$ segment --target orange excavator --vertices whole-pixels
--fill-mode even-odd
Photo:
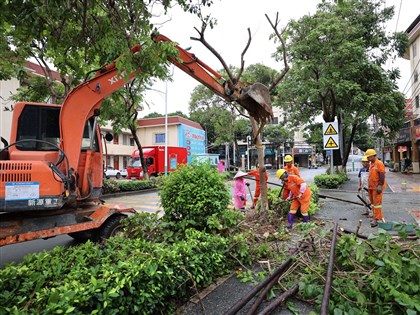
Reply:
[[[102,67],[95,75],[72,90],[61,105],[20,102],[15,104],[11,132],[10,143],[2,137],[3,147],[0,151],[0,246],[42,238],[47,238],[66,233],[76,239],[91,239],[97,241],[108,238],[118,232],[121,219],[136,210],[119,205],[104,206],[101,196],[103,180],[103,158],[100,131],[97,120],[102,103],[105,98],[126,84],[134,75],[122,76],[116,67],[117,59],[110,64]],[[192,54],[176,45],[179,55],[179,59],[168,59],[172,63],[210,89],[228,102],[237,102],[242,106],[258,121],[263,122],[273,116],[268,89],[262,84],[227,83],[221,76]],[[153,36],[155,42],[172,42],[167,38],[161,35]],[[141,49],[141,45],[136,45],[129,52],[134,53]]]

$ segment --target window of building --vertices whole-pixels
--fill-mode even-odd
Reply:
[[[418,72],[416,71],[414,71],[414,82],[417,82],[418,80]]]
[[[419,96],[418,94],[415,98],[415,108],[419,108]]]
[[[278,122],[278,117],[274,117],[272,120],[271,124],[276,124],[277,126]]]
[[[126,168],[128,166],[129,162],[129,157],[123,157],[123,168]]]
[[[134,138],[130,138],[130,146],[134,146],[135,144]]]
[[[129,145],[130,143],[130,135],[126,134],[124,134],[123,137],[123,145]]]
[[[113,140],[113,144],[119,144],[119,139],[118,134],[114,134]]]
[[[155,140],[154,138],[154,143],[157,144],[161,143],[165,143],[165,133],[156,133],[154,136]]]
[[[412,49],[413,57],[413,58],[417,56],[417,47],[416,43],[413,43]]]

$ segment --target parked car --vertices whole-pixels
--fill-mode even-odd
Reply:
[[[268,163],[263,165],[265,166],[264,167],[267,169],[272,169],[273,168],[272,164]]]
[[[127,176],[127,171],[126,169],[118,170],[111,166],[108,166],[104,173],[104,177],[107,179],[111,179],[109,178],[114,177],[117,179],[120,179],[121,177],[126,178]]]

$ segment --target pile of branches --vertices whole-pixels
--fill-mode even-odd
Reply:
[[[392,237],[386,233],[381,233],[366,240],[358,238],[354,235],[341,235],[336,239],[333,276],[329,308],[331,314],[417,314],[420,310],[420,265],[419,261],[420,249],[418,240],[411,240]],[[323,298],[331,246],[331,232],[327,229],[310,222],[310,224],[297,224],[293,232],[287,240],[288,247],[302,248],[294,254],[295,258],[293,262],[278,280],[275,288],[281,292],[285,292],[298,282],[299,286],[297,298],[315,305],[319,310]],[[275,244],[272,249],[281,249],[269,259],[274,262],[284,261],[286,257],[284,248]]]

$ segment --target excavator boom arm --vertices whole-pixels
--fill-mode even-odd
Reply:
[[[61,137],[61,147],[68,156],[69,164],[69,168],[77,172],[77,169],[80,157],[80,150],[83,133],[86,121],[94,115],[95,111],[101,107],[103,100],[111,94],[119,89],[135,76],[133,72],[127,76],[126,73],[119,73],[116,65],[117,59],[109,65],[102,67],[95,77],[83,83],[70,92],[63,103],[60,115]],[[198,81],[228,102],[236,101],[242,106],[247,109],[251,116],[256,117],[258,121],[263,121],[272,116],[271,102],[269,98],[268,89],[263,85],[258,83],[254,84],[250,87],[229,87],[227,82],[220,83],[222,76],[196,57],[195,55],[176,45],[179,54],[179,58],[168,58],[170,62]],[[172,41],[163,35],[157,35],[152,37],[155,42],[167,42],[172,43]],[[140,50],[141,46],[138,44],[133,47],[129,53],[134,53]],[[86,173],[82,176],[86,177]]]
[[[80,143],[76,144],[74,140],[81,141],[86,121],[93,116],[95,110],[100,108],[104,99],[114,92],[118,90],[134,77],[134,72],[126,77],[125,73],[119,73],[116,64],[117,60],[101,68],[101,71],[97,73],[95,77],[83,83],[71,91],[66,98],[62,106],[60,117],[61,135],[61,145],[68,157],[70,168],[76,170],[78,165],[80,154]],[[173,58],[167,59],[173,64],[223,98],[227,101],[233,101],[230,97],[226,95],[224,86],[217,81],[217,79],[221,80],[222,76],[193,55],[179,46],[175,46],[179,53],[179,59]],[[161,34],[153,38],[157,42],[173,42]],[[137,44],[129,52],[134,53],[140,50],[141,46]]]

